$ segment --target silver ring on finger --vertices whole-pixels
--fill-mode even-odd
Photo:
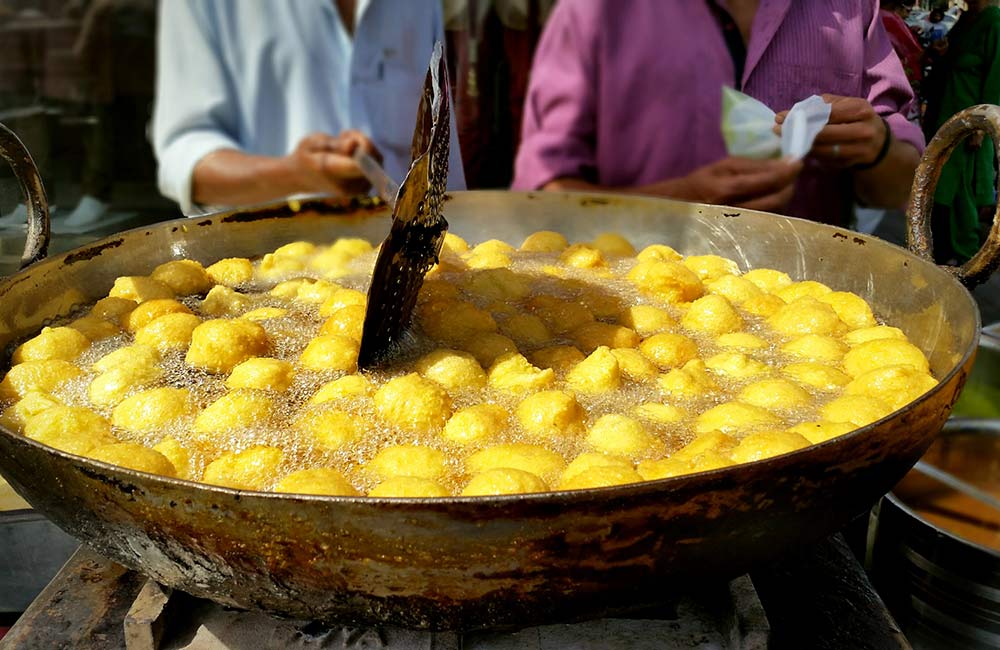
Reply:
[[[832,148],[832,153],[833,157],[839,157],[840,153],[840,147],[839,142],[838,144],[834,144]]]

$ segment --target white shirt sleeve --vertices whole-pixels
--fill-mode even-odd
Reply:
[[[192,201],[192,173],[197,162],[206,155],[219,149],[240,149],[238,138],[238,102],[230,79],[226,77],[221,60],[221,45],[215,40],[216,28],[209,13],[211,5],[195,0],[169,0],[159,3],[156,90],[153,117],[153,143],[158,162],[158,185],[162,194],[178,202],[183,213],[188,214],[197,211]]]

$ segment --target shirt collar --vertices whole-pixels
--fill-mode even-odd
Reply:
[[[747,82],[779,28],[792,4],[792,0],[761,0],[752,25],[741,86],[745,86]]]

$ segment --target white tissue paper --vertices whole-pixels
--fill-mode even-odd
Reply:
[[[828,123],[832,107],[816,94],[797,103],[791,108],[782,125],[780,137],[773,132],[775,124],[775,113],[763,103],[745,94],[725,86],[722,90],[722,131],[729,155],[759,159],[781,157],[800,159],[808,154],[817,135]]]

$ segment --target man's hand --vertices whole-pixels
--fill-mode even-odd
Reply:
[[[699,168],[683,178],[669,180],[639,188],[638,191],[711,204],[736,206],[767,211],[782,211],[794,194],[795,181],[802,169],[801,161],[775,160],[760,160],[731,157]]]
[[[349,130],[334,136],[323,133],[313,133],[302,139],[293,152],[284,158],[294,179],[304,192],[327,192],[349,195],[362,194],[368,190],[369,184],[359,167],[352,157],[356,149],[361,149],[381,161],[382,157],[369,138],[357,131]]]
[[[815,139],[810,155],[833,167],[843,168],[872,163],[878,156],[889,133],[886,125],[869,102],[863,98],[847,97],[825,94],[821,97],[831,105],[831,114],[827,126],[822,129]],[[780,134],[780,127],[787,116],[788,111],[784,111],[776,115],[777,130]]]

